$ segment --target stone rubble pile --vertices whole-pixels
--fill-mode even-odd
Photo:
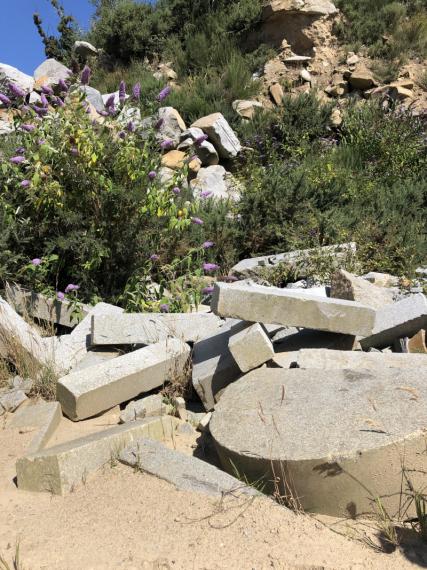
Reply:
[[[231,284],[216,282],[210,311],[181,314],[125,314],[121,308],[103,303],[85,308],[79,325],[69,317],[70,307],[15,288],[7,289],[8,302],[0,297],[0,355],[13,365],[13,359],[27,357],[39,371],[47,367],[57,372],[56,402],[33,401],[34,379],[11,378],[9,387],[0,390],[0,415],[9,420],[8,428],[36,431],[26,455],[17,461],[18,488],[66,494],[105,464],[116,459],[169,481],[178,487],[215,494],[243,487],[232,475],[237,471],[249,482],[264,476],[268,491],[274,479],[283,494],[296,493],[303,508],[338,516],[370,510],[376,497],[381,496],[389,507],[394,508],[403,452],[407,467],[418,471],[427,427],[427,350],[426,346],[427,300],[423,293],[401,293],[397,277],[372,272],[361,278],[340,268],[343,252],[354,251],[354,243],[328,249],[336,267],[329,287],[281,288],[260,285],[246,276],[256,277],[258,269],[286,261],[298,267],[304,278],[307,252],[293,252],[241,262],[235,267],[242,280]],[[85,437],[49,447],[49,443],[64,415],[74,422],[86,420],[119,406],[117,425]],[[162,443],[177,434],[193,435],[196,428],[214,443],[223,470],[165,447]],[[69,334],[45,338],[17,312],[68,328]],[[195,392],[184,397],[174,395],[167,387],[190,381]],[[421,286],[426,283],[423,271],[419,271]]]

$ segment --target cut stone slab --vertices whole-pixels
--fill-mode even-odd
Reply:
[[[59,402],[39,402],[20,409],[15,413],[9,425],[10,428],[36,428],[37,432],[30,444],[26,454],[36,453],[45,448],[48,442],[55,432],[60,423],[62,416],[61,407]]]
[[[259,495],[259,492],[214,466],[193,456],[189,456],[166,447],[160,442],[147,439],[138,439],[120,453],[119,460],[123,463],[167,481],[180,490],[201,493],[216,496],[221,496],[225,493],[243,493],[254,496]]]
[[[272,359],[274,355],[274,348],[267,334],[259,323],[257,323],[232,336],[229,340],[229,349],[232,355],[242,372],[248,372],[253,369],[258,367]]]
[[[179,422],[176,418],[167,416],[160,418],[149,418],[130,424],[116,426],[88,436],[52,447],[46,450],[19,458],[16,465],[18,488],[29,491],[48,492],[59,495],[64,495],[86,481],[86,478],[108,463],[117,459],[120,452],[135,440],[142,437],[161,440],[166,440],[170,438]]]
[[[79,322],[79,318],[84,318],[92,308],[87,305],[81,305],[79,315],[73,313],[72,306],[67,300],[61,301],[49,298],[44,295],[29,291],[17,286],[9,285],[6,289],[6,298],[10,305],[21,315],[29,315],[36,318],[71,328],[76,326]]]
[[[27,396],[23,390],[12,390],[0,395],[0,410],[12,413],[19,408],[22,404],[28,400]]]
[[[85,419],[111,408],[116,405],[134,398],[140,394],[159,387],[176,375],[183,374],[190,352],[188,345],[180,340],[171,338],[119,357],[115,359],[65,376],[58,381],[57,388],[57,399],[61,404],[64,414],[74,421]]]
[[[356,243],[343,244],[303,250],[299,250],[272,255],[253,258],[242,260],[231,269],[231,274],[241,278],[253,277],[257,277],[281,263],[289,265],[291,269],[297,271],[296,278],[298,279],[306,277],[307,268],[310,264],[310,257],[325,257],[332,262],[338,263],[343,260],[356,254]]]
[[[210,140],[216,148],[218,153],[221,158],[228,159],[236,157],[242,149],[240,142],[235,133],[221,113],[214,113],[198,120],[190,126],[202,129],[208,136]]]
[[[261,368],[250,373],[226,389],[216,408],[210,423],[210,430],[225,471],[232,472],[232,464],[250,481],[265,480],[271,491],[273,475],[280,477],[280,491],[296,498],[305,510],[340,517],[373,511],[375,498],[380,497],[388,512],[397,512],[402,478],[402,457],[413,478],[414,488],[422,488],[425,468],[425,441],[427,425],[427,370],[354,370],[334,371],[288,370]]]
[[[13,309],[1,296],[0,299],[0,342],[1,346],[0,350],[3,355],[12,352],[10,347],[15,344],[27,353],[40,365],[52,365],[51,357],[46,351],[41,336],[35,328],[30,325],[21,317]]]
[[[380,348],[391,346],[396,339],[412,336],[422,329],[427,327],[427,298],[422,294],[416,294],[378,310],[376,314],[375,325],[371,335],[366,338],[360,340],[361,347],[365,350],[371,347]]]
[[[120,415],[120,423],[126,423],[133,422],[137,420],[152,416],[161,416],[167,414],[169,410],[168,406],[163,401],[163,396],[159,393],[154,395],[148,396],[139,400],[130,402]]]
[[[187,342],[196,342],[220,330],[224,323],[220,318],[213,314],[207,313],[183,313],[179,314],[169,313],[135,313],[112,316],[95,316],[93,319],[91,344],[95,346],[106,345],[147,345],[165,340],[171,336]]]
[[[262,322],[315,329],[345,334],[367,336],[371,334],[374,326],[375,316],[374,310],[361,304],[349,301],[334,299],[325,299],[312,296],[303,295],[295,291],[255,285],[216,283],[214,290],[211,306],[213,312],[223,317],[238,318],[248,321],[257,322]]]
[[[356,276],[342,269],[338,269],[331,277],[331,287],[330,294],[331,298],[341,299],[359,302],[372,308],[377,309],[393,303],[394,299],[393,293],[389,290],[385,288],[379,287],[370,283],[364,279]]]
[[[284,353],[275,356],[284,357],[288,356],[298,368],[307,369],[320,369],[324,370],[345,369],[356,369],[375,370],[388,368],[405,369],[410,369],[427,368],[427,356],[420,354],[367,352],[353,351],[346,351],[322,349],[304,349],[293,353]]]
[[[88,351],[84,357],[76,366],[72,368],[71,372],[76,372],[114,359],[118,357],[122,354],[119,350],[114,351],[112,350],[98,349]]]

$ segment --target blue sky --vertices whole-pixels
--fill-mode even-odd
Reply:
[[[58,20],[55,12],[50,4],[49,0],[0,0],[0,62],[11,65],[32,76],[34,70],[45,58],[43,44],[33,23],[32,14],[36,12],[40,13],[44,29],[50,34],[56,33],[56,27]],[[61,0],[66,12],[72,14],[78,22],[81,28],[87,29],[94,9],[89,0]]]

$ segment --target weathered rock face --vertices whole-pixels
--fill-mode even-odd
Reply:
[[[7,84],[11,82],[17,85],[26,92],[28,93],[32,91],[34,86],[34,79],[26,74],[20,71],[16,68],[12,66],[6,64],[0,63],[0,90],[2,91],[7,90]]]
[[[220,157],[226,159],[234,158],[241,152],[241,145],[236,135],[224,117],[221,113],[215,113],[202,118],[192,124],[192,127],[197,127],[207,134],[210,140],[215,147]]]
[[[166,140],[169,140],[173,142],[173,148],[177,147],[180,141],[181,132],[186,130],[186,126],[184,121],[178,111],[172,107],[161,107],[158,112],[158,114],[154,121],[155,122],[159,121],[158,133],[156,138],[160,143]]]
[[[72,73],[68,68],[53,58],[45,60],[40,66],[38,66],[34,73],[34,78],[39,85],[43,85],[54,86],[58,85],[60,80],[66,81]]]
[[[233,102],[232,106],[238,115],[245,119],[251,120],[255,115],[257,111],[263,109],[263,105],[259,101],[253,100],[237,100]]]
[[[271,481],[277,477],[280,491],[287,496],[291,496],[306,510],[336,516],[356,515],[374,510],[374,499],[380,496],[388,512],[397,512],[402,473],[402,457],[405,457],[405,467],[414,474],[414,488],[421,486],[425,466],[425,432],[427,424],[427,370],[388,370],[371,372],[362,370],[285,370],[262,368],[251,372],[227,388],[216,407],[210,422],[210,430],[224,469],[231,473],[234,466],[251,481],[265,480],[267,491],[271,489]]]
[[[303,13],[318,16],[326,16],[334,14],[338,12],[338,10],[333,3],[328,0],[272,0],[264,7],[263,16],[266,19],[278,13],[285,13],[289,14],[294,13]]]
[[[375,81],[371,72],[364,66],[360,65],[349,76],[348,80],[352,88],[364,91],[370,89],[375,86]]]
[[[105,110],[103,99],[101,93],[96,89],[87,85],[83,86],[78,87],[85,95],[86,100],[95,108],[98,113]]]
[[[91,56],[93,56],[98,54],[98,49],[90,43],[85,41],[76,41],[73,46],[73,51],[78,55],[84,58]]]

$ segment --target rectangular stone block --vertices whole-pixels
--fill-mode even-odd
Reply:
[[[274,355],[274,351],[272,343],[263,328],[259,323],[255,324],[231,337],[228,345],[231,353],[238,365],[240,369],[244,373],[256,368],[269,361]]]
[[[425,296],[421,294],[412,295],[400,301],[382,308],[377,311],[374,328],[371,335],[363,335],[368,338],[361,339],[360,344],[364,350],[371,347],[380,348],[391,346],[396,339],[407,337],[411,337],[416,334],[419,330],[427,327],[427,300]]]
[[[139,421],[110,428],[104,431],[62,444],[50,448],[18,459],[16,466],[18,488],[29,491],[48,492],[59,495],[63,495],[71,491],[77,486],[85,482],[88,477],[110,461],[116,461],[120,452],[135,440],[142,437],[163,441],[170,438],[179,422],[176,418],[166,416],[162,418],[149,418]]]
[[[221,317],[239,318],[247,321],[258,322],[265,322],[290,326],[301,327],[352,335],[367,336],[371,334],[374,326],[375,318],[375,310],[355,302],[333,299],[326,299],[302,295],[294,291],[257,285],[216,283],[211,304],[212,310]]]
[[[92,323],[92,345],[147,345],[165,340],[171,336],[187,342],[195,342],[218,331],[223,326],[223,321],[214,314],[194,313],[168,314],[154,313],[137,313],[112,316],[94,316]]]
[[[306,369],[321,369],[325,370],[342,369],[364,369],[375,370],[387,368],[412,369],[427,368],[427,356],[420,354],[388,353],[373,352],[347,351],[320,349],[303,349],[296,352],[277,354],[274,358],[275,363],[284,368],[295,367]]]
[[[32,440],[26,454],[36,453],[44,448],[55,432],[60,423],[62,416],[61,407],[59,402],[39,402],[20,409],[15,413],[9,425],[10,428],[36,428],[37,432]]]
[[[76,421],[88,418],[148,391],[161,386],[176,375],[183,374],[189,357],[190,350],[188,345],[177,339],[168,339],[92,367],[72,373],[60,379],[57,386],[57,398],[61,405],[64,413],[72,420]]]
[[[26,315],[49,322],[72,328],[79,324],[79,317],[73,313],[73,307],[67,300],[61,301],[47,297],[41,294],[26,290],[18,286],[8,285],[6,289],[6,296],[7,300],[18,313],[25,316]],[[91,307],[81,304],[80,311],[83,319],[89,312]]]

